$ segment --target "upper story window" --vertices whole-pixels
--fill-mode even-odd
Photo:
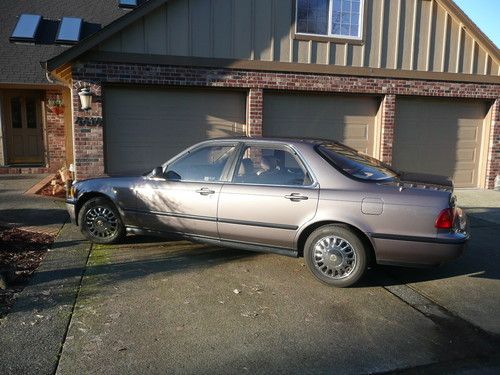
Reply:
[[[354,39],[361,39],[362,35],[363,4],[365,0],[297,0],[296,21],[296,33],[301,34],[318,35],[332,37]]]

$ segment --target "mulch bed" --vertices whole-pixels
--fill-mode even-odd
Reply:
[[[45,234],[30,232],[13,228],[0,227],[0,317],[4,316],[13,306],[15,299],[15,295],[24,289],[31,277],[34,271],[38,268],[46,253],[49,246],[54,242],[54,236]]]

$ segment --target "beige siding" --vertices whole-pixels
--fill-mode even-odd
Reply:
[[[439,0],[365,0],[364,34],[362,43],[347,43],[333,39],[329,41],[303,41],[294,38],[293,12],[295,0],[172,0],[99,46],[104,51],[182,56],[207,57],[318,64],[344,65],[348,66],[459,73],[498,75],[498,63],[486,51],[483,45],[466,30],[455,15],[448,14]]]

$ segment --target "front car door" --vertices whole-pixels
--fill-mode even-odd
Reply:
[[[227,175],[229,167],[234,160],[237,143],[220,142],[206,144],[190,150],[174,160],[164,167],[163,178],[147,178],[142,185],[136,188],[138,201],[136,217],[141,227],[158,231],[217,238],[217,203],[223,182],[227,180]]]
[[[268,145],[261,143],[247,143],[242,149],[235,167],[231,181],[223,185],[219,198],[218,227],[220,240],[243,242],[270,247],[293,249],[295,237],[299,228],[314,217],[317,208],[319,193],[319,186],[314,182],[311,174],[306,168],[296,151],[285,145]]]

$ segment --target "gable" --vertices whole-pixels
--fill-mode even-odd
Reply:
[[[364,1],[363,33],[361,41],[330,40],[295,34],[295,0],[171,0],[103,43],[97,48],[102,51],[216,58],[221,58],[359,67],[470,74],[499,76],[499,65],[496,59],[474,35],[438,0],[378,0]]]

